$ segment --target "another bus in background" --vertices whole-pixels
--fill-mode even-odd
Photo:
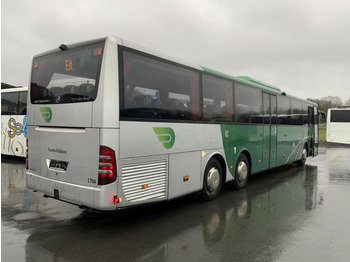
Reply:
[[[350,108],[334,108],[332,109],[328,109],[327,118],[327,142],[338,143],[350,144]]]
[[[1,89],[1,94],[1,154],[15,156],[26,157],[26,149],[27,127],[27,95],[28,87],[19,87],[17,88]]]

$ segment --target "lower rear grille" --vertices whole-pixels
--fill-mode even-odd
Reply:
[[[122,185],[125,197],[128,201],[132,202],[149,200],[154,199],[164,199],[166,196],[166,175],[167,171],[166,160],[158,160],[160,161],[155,161],[133,164],[127,164],[122,167]]]

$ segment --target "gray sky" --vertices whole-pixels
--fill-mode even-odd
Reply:
[[[214,0],[64,0],[58,1],[38,0],[1,0],[1,81],[10,84],[28,86],[31,59],[34,55],[56,47],[63,43],[71,43],[111,35],[115,35],[195,64],[203,65],[233,75],[246,75],[279,87],[290,94],[304,98],[318,98],[330,95],[342,97],[343,103],[350,98],[350,1],[344,0]]]

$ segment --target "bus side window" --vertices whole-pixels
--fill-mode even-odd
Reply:
[[[124,85],[122,106],[124,103],[124,108],[122,107],[120,112],[122,117],[146,118],[169,119],[185,120],[196,119],[199,113],[198,102],[193,100],[198,100],[199,84],[199,75],[197,72],[156,59],[153,59],[125,51],[123,57],[126,62],[123,69]],[[130,86],[135,86],[131,91]],[[193,107],[184,106],[188,104]]]
[[[303,112],[302,110],[303,114],[302,112],[303,116],[303,125],[308,125],[308,105],[304,103],[303,104]]]
[[[18,114],[18,93],[14,92],[15,93],[2,93],[1,96],[1,111],[2,115],[14,115]]]
[[[284,124],[288,125],[291,124],[291,101],[289,97],[282,96],[278,96],[277,98],[278,112],[277,120],[277,124]]]
[[[211,76],[203,75],[203,116],[204,120],[211,121],[227,122],[231,122],[233,114],[233,86],[232,82]]]
[[[303,102],[292,99],[291,99],[291,116],[292,124],[295,125],[303,125],[303,117],[302,115],[303,113],[302,103]]]
[[[27,113],[27,92],[20,92],[19,95],[19,104],[18,102],[19,114],[22,115],[26,115]]]
[[[18,102],[19,114],[22,115],[26,115],[27,113],[27,92],[20,92],[19,95],[19,104]]]
[[[263,116],[262,95],[262,91],[257,89],[246,86],[239,84],[235,84],[235,99],[236,103],[235,120],[242,123],[263,123]]]

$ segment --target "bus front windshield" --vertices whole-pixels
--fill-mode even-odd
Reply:
[[[72,103],[92,101],[96,99],[103,51],[104,42],[91,45],[78,47],[34,58],[31,79],[31,104],[57,104]]]

